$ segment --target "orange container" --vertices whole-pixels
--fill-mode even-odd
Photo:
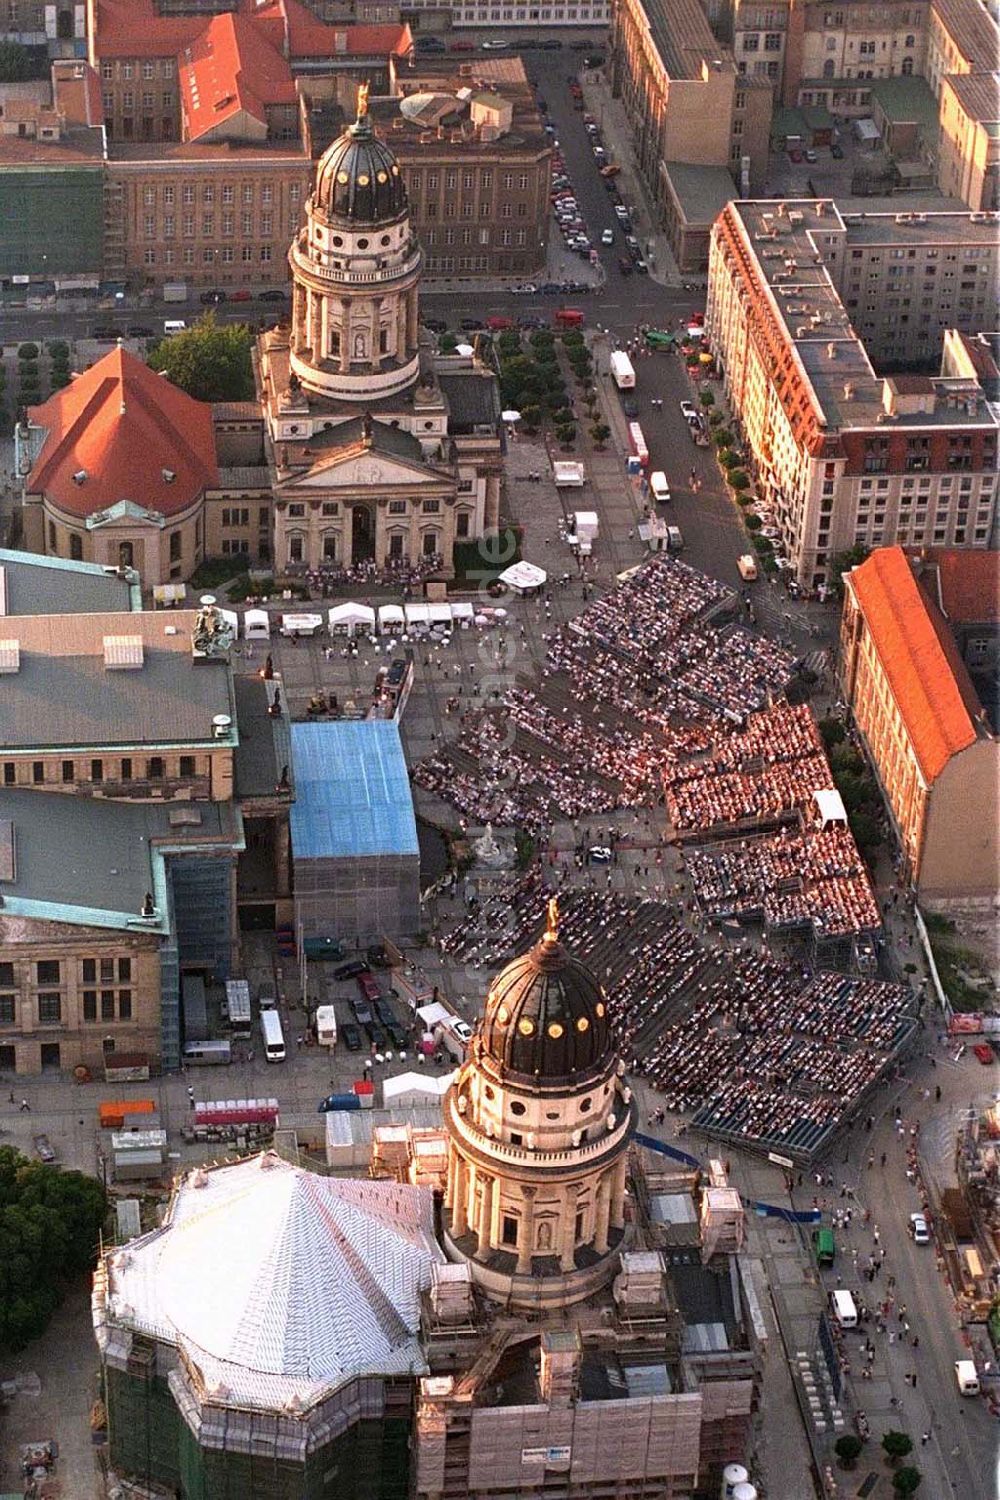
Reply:
[[[135,1115],[148,1115],[156,1112],[155,1101],[148,1099],[105,1102],[99,1103],[99,1119],[101,1128],[119,1129],[123,1127],[126,1116]]]

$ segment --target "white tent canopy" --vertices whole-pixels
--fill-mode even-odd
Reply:
[[[244,637],[249,640],[256,639],[270,640],[270,619],[267,611],[260,609],[249,609],[245,611],[243,620],[244,630]]]
[[[374,608],[352,602],[345,603],[331,607],[328,612],[328,628],[332,631],[345,631],[352,636],[358,627],[374,628],[376,613]]]
[[[408,625],[429,623],[429,606],[425,603],[406,603],[405,608],[405,618]]]
[[[219,608],[219,613],[223,619],[233,632],[233,639],[236,640],[239,636],[239,616],[237,612],[232,610]]]
[[[429,606],[429,619],[432,624],[451,623],[453,616],[452,606],[445,602],[432,602]]]
[[[388,604],[378,607],[378,616],[379,628],[383,633],[387,633],[393,629],[404,624],[405,618],[403,607],[395,604]]]
[[[475,616],[474,605],[468,601],[455,602],[451,607],[454,621],[461,624],[463,628],[468,628]]]
[[[547,579],[547,573],[539,567],[526,561],[522,560],[509,567],[499,575],[499,581],[517,592],[525,592],[539,588],[544,585]]]
[[[834,788],[815,791],[813,795],[821,827],[825,829],[834,824],[846,824],[848,820],[846,810],[840,793]]]

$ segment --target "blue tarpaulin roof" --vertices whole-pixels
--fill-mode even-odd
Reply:
[[[291,836],[294,859],[415,855],[419,853],[411,790],[398,728],[392,721],[372,720],[322,723],[296,723],[291,726],[293,776],[296,798],[291,810]]]

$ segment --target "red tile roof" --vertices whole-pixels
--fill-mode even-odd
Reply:
[[[1000,551],[948,548],[926,549],[924,555],[937,574],[937,580],[927,579],[925,586],[933,596],[939,596],[941,606],[948,619],[958,624],[986,624],[1000,621]]]
[[[43,404],[28,411],[33,425],[47,429],[47,436],[26,485],[29,492],[46,494],[59,509],[83,518],[125,500],[170,516],[188,508],[205,488],[218,484],[218,471],[210,406],[192,399],[119,346]],[[72,476],[82,470],[88,477],[78,485]],[[165,479],[164,470],[176,477]]]
[[[179,79],[187,138],[196,140],[238,114],[246,113],[267,127],[266,109],[267,105],[295,105],[297,96],[289,63],[267,40],[262,30],[244,16],[227,13],[214,16],[202,34],[179,57]]]
[[[100,126],[104,121],[101,82],[96,70],[87,63],[77,59],[60,59],[53,62],[52,69],[54,100],[57,109],[65,116],[68,123],[94,127]]]
[[[404,56],[413,44],[408,25],[331,25],[318,20],[300,0],[238,0],[235,12],[273,48],[290,59],[312,57]],[[92,45],[95,58],[115,57],[140,58],[180,54],[186,48],[192,46],[217,19],[202,15],[160,16],[152,0],[96,0]]]
[[[918,584],[904,551],[899,546],[878,549],[848,576],[925,781],[932,785],[952,756],[973,743],[977,737],[968,706],[967,675],[944,623]]]

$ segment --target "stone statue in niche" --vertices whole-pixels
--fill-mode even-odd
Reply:
[[[540,1251],[549,1251],[552,1247],[552,1226],[550,1222],[546,1221],[542,1221],[538,1226],[537,1237],[537,1249]]]

